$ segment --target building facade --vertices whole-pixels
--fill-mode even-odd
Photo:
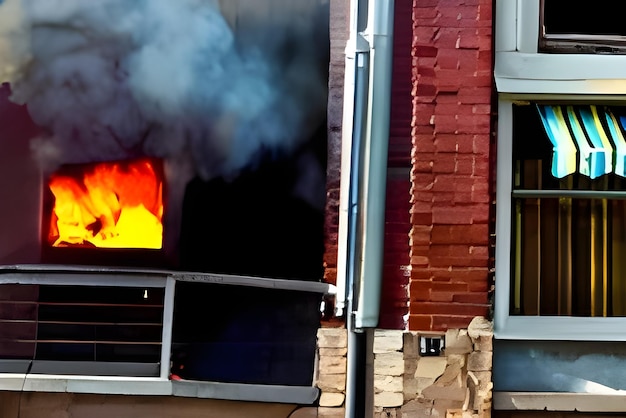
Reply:
[[[262,31],[274,53],[314,67],[328,81],[322,129],[293,165],[268,169],[268,182],[305,171],[317,178],[316,189],[289,184],[288,195],[297,190],[298,204],[279,194],[270,196],[282,204],[265,207],[262,183],[244,183],[230,206],[218,211],[210,200],[197,198],[185,232],[190,247],[183,264],[199,274],[151,271],[139,277],[124,269],[125,288],[155,294],[164,323],[177,326],[149,341],[150,361],[123,367],[126,377],[103,377],[102,365],[86,361],[72,363],[73,370],[58,370],[56,352],[41,350],[40,315],[23,307],[59,303],[58,295],[47,293],[48,301],[32,295],[47,286],[106,285],[98,270],[50,270],[15,268],[32,248],[22,245],[15,254],[13,240],[2,239],[3,289],[0,299],[1,344],[0,409],[1,417],[38,417],[53,410],[61,416],[176,416],[343,417],[352,412],[356,386],[362,410],[378,418],[439,416],[447,418],[617,416],[626,411],[621,374],[626,356],[620,326],[624,312],[622,280],[624,143],[626,121],[623,42],[626,35],[617,20],[578,2],[565,20],[564,6],[553,0],[395,0],[386,186],[384,250],[378,327],[367,329],[356,380],[350,365],[355,336],[344,314],[335,311],[337,277],[342,275],[341,186],[345,114],[346,46],[351,34],[349,0],[320,0],[314,11],[277,0],[262,8],[248,8],[223,1],[224,18],[234,27],[240,24],[242,46],[258,41],[258,21],[305,28],[325,40],[304,54],[289,55],[293,44],[276,42],[275,34]],[[274,234],[271,223],[241,222],[234,235],[212,223],[225,236],[246,236],[249,240],[212,242],[211,251],[218,255],[208,267],[202,245],[205,212],[248,219],[252,212],[266,219],[290,221],[270,246],[253,237]],[[246,295],[226,319],[202,333],[193,328],[193,319],[208,294],[203,286],[217,288],[215,304]],[[0,139],[39,134],[4,93],[0,106]],[[16,202],[32,212],[31,197],[10,180],[14,162],[30,151],[26,143],[1,149],[16,154],[3,164],[2,196],[17,196]],[[199,182],[190,187],[190,196],[212,195],[228,203],[232,192],[224,185]],[[7,221],[5,231],[22,238],[40,231],[32,224],[23,235],[12,233],[21,228]],[[176,356],[170,350],[172,341],[194,348]],[[207,305],[202,312],[219,319],[222,311]],[[292,219],[278,208],[297,209],[300,218]],[[283,77],[298,79],[302,67],[296,66]],[[319,175],[320,160],[327,166],[325,187]],[[256,212],[250,209],[245,196],[255,196]],[[38,183],[36,175],[24,177],[23,184]],[[289,84],[298,92],[308,91],[304,84]],[[249,254],[245,264],[231,254]],[[312,49],[323,59],[310,61]],[[34,358],[24,358],[24,343]],[[213,333],[227,336],[222,340],[211,340]],[[307,244],[300,240],[306,223]],[[319,319],[317,305],[323,301]]]
[[[612,416],[626,411],[619,377],[622,361],[620,260],[621,236],[621,197],[622,89],[623,30],[600,7],[589,13],[567,13],[557,1],[430,1],[396,2],[394,82],[404,83],[406,51],[402,42],[410,14],[411,30],[411,131],[402,133],[404,144],[411,140],[409,186],[394,183],[394,176],[407,176],[399,170],[389,169],[387,208],[399,207],[409,193],[408,265],[397,262],[391,252],[400,247],[391,235],[408,225],[398,223],[397,212],[391,209],[386,220],[389,233],[383,287],[407,286],[406,300],[398,292],[392,301],[382,299],[380,328],[376,331],[370,357],[375,416],[505,416]],[[404,330],[382,325],[385,312],[401,306],[406,310]],[[323,404],[338,407],[340,389],[322,386]],[[396,106],[392,111],[391,138],[407,126]],[[400,103],[406,98],[396,89],[393,101]],[[407,273],[397,283],[397,271]],[[390,167],[397,157],[390,153]]]

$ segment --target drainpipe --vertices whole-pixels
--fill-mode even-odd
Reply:
[[[345,50],[345,69],[343,98],[342,140],[340,179],[340,191],[338,237],[337,280],[336,278],[337,294],[335,300],[335,315],[339,317],[343,316],[347,305],[348,289],[352,287],[348,275],[352,268],[348,269],[350,254],[354,252],[354,248],[350,246],[349,221],[351,209],[356,202],[351,202],[351,170],[357,171],[357,167],[353,167],[353,144],[358,137],[354,132],[355,123],[359,127],[363,115],[355,113],[355,107],[359,107],[359,98],[355,97],[357,80],[356,63],[359,59],[358,55],[366,54],[369,50],[369,46],[359,33],[359,24],[362,8],[359,0],[350,0],[350,16],[349,37]],[[365,87],[359,86],[358,91],[368,87],[366,83]]]
[[[346,63],[344,91],[344,113],[342,145],[341,188],[338,275],[339,298],[336,304],[336,313],[340,315],[347,309],[348,344],[346,394],[346,417],[363,417],[370,406],[364,401],[368,396],[367,383],[368,348],[371,342],[372,329],[378,325],[382,276],[382,267],[389,125],[392,56],[393,0],[351,0],[350,21],[350,36],[346,50]],[[364,22],[368,25],[360,32]]]
[[[355,323],[356,328],[375,328],[378,324],[382,270],[384,223],[391,91],[393,9],[393,0],[351,0],[351,25],[350,38],[346,47],[340,194],[337,281],[337,297],[335,303],[336,316],[342,316],[354,284],[349,277],[355,270],[355,265],[350,265],[351,253],[359,253],[360,261],[358,288],[364,288],[358,295]],[[350,229],[350,214],[355,205],[361,207],[361,220],[360,231]],[[365,1],[369,1],[366,31],[362,34],[358,30]],[[354,243],[350,235],[355,233],[363,239],[359,249],[351,247]],[[364,81],[364,71],[369,73],[369,79]],[[350,200],[353,193],[357,194],[356,200]]]
[[[359,212],[361,193],[360,179],[362,170],[363,149],[362,145],[366,127],[369,78],[369,45],[360,33],[366,23],[367,0],[350,0],[350,35],[346,46],[345,57],[344,106],[343,111],[339,225],[338,250],[336,315],[342,317],[346,309],[346,326],[348,330],[345,417],[364,417],[364,404],[358,401],[363,399],[364,387],[363,368],[363,334],[355,332],[353,315],[357,290],[355,284],[358,277],[361,229],[359,219]]]
[[[363,248],[360,273],[360,287],[355,322],[355,328],[374,328],[378,326],[383,265],[383,251],[388,149],[390,118],[392,60],[393,46],[393,26],[394,0],[369,0],[368,24],[364,35],[370,45],[370,79],[363,170],[363,223]]]
[[[348,340],[346,392],[346,417],[360,417],[365,416],[363,400],[365,391],[363,333],[356,329],[354,323],[356,303],[359,293],[358,279],[360,275],[363,231],[362,206],[363,186],[362,182],[365,132],[367,127],[368,91],[370,69],[369,50],[356,51],[354,74],[355,84],[352,134],[351,166],[348,198],[349,202],[348,227],[347,282],[347,318]],[[366,45],[365,41],[361,38],[362,42]]]

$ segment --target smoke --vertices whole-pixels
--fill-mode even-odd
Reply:
[[[325,113],[326,84],[308,44],[290,45],[280,35],[311,42],[313,19],[298,32],[267,27],[258,39],[272,42],[266,49],[261,42],[240,42],[221,12],[217,0],[0,0],[0,82],[10,82],[13,102],[27,105],[33,120],[50,134],[32,142],[33,150],[44,167],[50,169],[64,163],[79,163],[130,158],[144,155],[190,161],[195,173],[206,179],[218,176],[232,177],[267,154],[289,154],[306,141]]]

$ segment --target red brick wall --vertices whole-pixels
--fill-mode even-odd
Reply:
[[[409,329],[414,330],[441,330],[466,327],[474,316],[487,315],[490,259],[490,161],[492,110],[492,0],[413,0],[413,73],[412,168],[410,253],[411,257]]]
[[[381,292],[381,303],[379,328],[388,329],[406,329],[405,316],[408,312],[409,256],[410,206],[411,134],[412,105],[411,88],[411,75],[412,5],[410,1],[395,1],[393,45],[393,64],[391,94],[391,106],[387,186],[385,216],[385,235],[383,265],[383,280]]]

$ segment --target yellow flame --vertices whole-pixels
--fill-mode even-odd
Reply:
[[[163,228],[162,223],[163,208],[162,197],[162,182],[150,161],[140,160],[134,162],[98,163],[84,170],[61,172],[50,177],[49,186],[55,198],[49,238],[53,246],[83,245],[104,248],[135,248],[158,249],[162,247]]]

